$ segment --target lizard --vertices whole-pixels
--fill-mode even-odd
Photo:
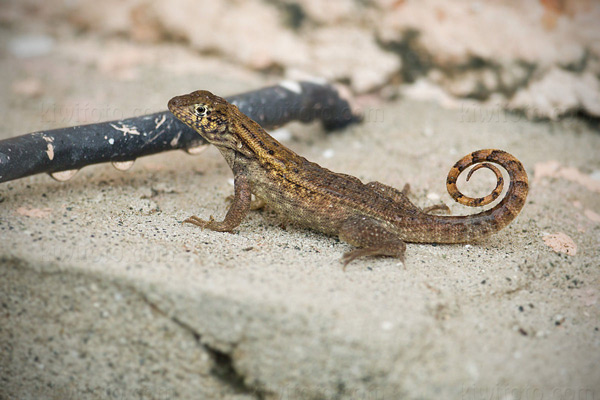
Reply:
[[[506,170],[510,179],[509,187],[501,201],[490,209],[466,216],[437,215],[430,212],[436,209],[448,209],[443,205],[422,209],[408,199],[408,184],[402,191],[378,182],[364,183],[354,176],[333,172],[305,159],[280,143],[234,105],[208,91],[199,90],[189,94],[174,97],[168,103],[168,108],[177,118],[190,127],[218,149],[232,170],[234,177],[234,197],[223,220],[218,222],[212,215],[208,221],[192,216],[182,222],[221,232],[232,232],[243,220],[250,210],[265,205],[287,221],[329,235],[337,236],[356,248],[342,255],[341,260],[345,268],[348,263],[360,257],[380,255],[395,257],[404,262],[406,243],[466,243],[475,241],[497,232],[510,223],[518,214],[524,205],[528,192],[528,178],[522,163],[509,153],[496,149],[477,150],[462,158],[451,168],[446,181],[447,190],[452,198],[461,204],[472,207],[488,205],[499,197],[504,187],[503,175],[496,165]],[[476,169],[489,168],[496,176],[496,188],[488,195],[477,199],[461,194],[456,184],[458,176],[470,166],[467,181]]]

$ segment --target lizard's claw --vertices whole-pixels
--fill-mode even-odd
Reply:
[[[401,191],[402,194],[406,196],[409,196],[411,191],[411,188],[409,183],[406,183]]]
[[[396,247],[392,253],[386,251],[382,251],[382,248],[376,246],[372,247],[362,248],[358,248],[351,251],[347,252],[342,256],[341,261],[343,265],[343,271],[345,271],[348,264],[359,257],[377,255],[386,255],[395,257],[399,259],[404,267],[406,269],[405,260],[405,256],[404,254],[405,246],[404,242],[398,242]],[[384,250],[390,250],[388,249],[384,248]]]
[[[183,221],[182,223],[189,223],[198,226],[202,228],[210,228],[210,226],[214,221],[214,219],[212,215],[211,215],[208,221],[201,219],[200,218],[196,216],[192,216]]]
[[[215,221],[214,217],[211,215],[209,218],[209,220],[205,222],[205,227],[209,229],[213,229]]]
[[[349,263],[362,256],[366,254],[365,249],[359,248],[348,252],[344,253],[341,259],[343,271],[346,271],[346,268]]]

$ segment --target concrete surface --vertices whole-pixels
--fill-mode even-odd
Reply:
[[[432,104],[402,99],[387,103],[365,103],[370,116],[363,124],[328,136],[316,125],[290,125],[286,144],[306,157],[336,171],[352,174],[366,181],[377,180],[400,188],[407,182],[412,184],[414,201],[421,206],[436,204],[438,196],[457,214],[473,212],[451,202],[444,189],[446,173],[456,160],[475,149],[494,147],[510,151],[524,163],[532,181],[529,199],[520,216],[502,232],[478,244],[446,246],[408,245],[406,266],[388,258],[363,259],[342,270],[338,259],[350,247],[336,239],[293,227],[281,228],[270,212],[253,212],[234,234],[208,232],[179,223],[191,214],[224,216],[227,196],[232,193],[231,173],[215,148],[193,157],[178,152],[140,159],[129,172],[120,172],[108,165],[89,167],[64,184],[41,175],[0,184],[0,398],[17,399],[169,399],[173,398],[256,399],[393,399],[397,398],[532,399],[596,399],[600,397],[599,223],[600,201],[594,185],[600,172],[598,121],[528,122],[521,116],[464,105],[451,111]],[[267,84],[264,78],[224,67],[219,75],[206,70],[173,69],[184,57],[178,49],[155,49],[165,61],[160,67],[135,67],[127,79],[111,79],[96,65],[68,55],[76,46],[68,42],[50,55],[22,60],[4,56],[0,61],[0,90],[11,95],[0,98],[4,116],[0,123],[2,138],[55,126],[74,125],[122,112],[125,116],[164,109],[170,96],[202,88],[226,95]],[[569,175],[534,179],[534,166],[551,161],[573,168],[588,180],[569,179]],[[544,233],[565,232],[578,246],[574,257],[554,252],[543,240]],[[27,78],[42,82],[43,93],[29,96],[15,92],[13,83]],[[480,192],[492,187],[490,176],[481,172],[468,187]],[[98,52],[120,43],[86,43],[81,48]]]

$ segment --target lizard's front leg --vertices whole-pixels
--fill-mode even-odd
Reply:
[[[242,175],[237,175],[234,180],[234,196],[233,201],[229,208],[224,220],[219,222],[214,220],[212,215],[208,221],[203,220],[196,216],[192,216],[183,221],[183,223],[190,223],[201,227],[210,229],[214,231],[225,232],[230,232],[240,224],[247,214],[250,208],[251,200],[251,193],[250,186],[246,177]]]
[[[349,263],[358,257],[376,255],[385,255],[399,258],[404,264],[404,255],[406,247],[405,243],[395,234],[386,229],[380,222],[367,216],[359,215],[349,218],[343,223],[338,234],[340,239],[359,248],[351,251],[344,254],[341,260],[344,267]]]

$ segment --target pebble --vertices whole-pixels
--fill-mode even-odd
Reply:
[[[441,199],[440,195],[434,192],[429,192],[426,197],[428,199],[432,201],[437,201]]]
[[[330,149],[326,149],[323,153],[323,157],[327,159],[332,158],[335,154],[334,150]]]

